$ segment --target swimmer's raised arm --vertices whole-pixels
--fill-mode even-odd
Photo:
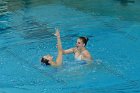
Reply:
[[[43,59],[42,57],[41,62],[47,65],[52,65],[50,66],[56,67],[60,66],[62,63],[62,53],[63,55],[62,51],[62,47],[61,43],[60,34],[58,29],[56,29],[56,31],[55,35],[57,39],[58,50],[58,54],[56,60],[57,61],[53,61],[53,56],[49,55],[49,54],[45,56],[43,56]]]
[[[59,29],[57,27],[55,35],[57,38],[58,51],[58,55],[56,59],[56,62],[54,62],[50,65],[55,66],[60,66],[62,63],[62,46],[60,36]]]
[[[62,46],[60,36],[60,32],[58,28],[56,28],[56,31],[55,36],[57,37],[57,41],[58,51],[61,50],[62,52]]]

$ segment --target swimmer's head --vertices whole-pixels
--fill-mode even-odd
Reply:
[[[77,44],[76,42],[77,47],[85,47],[87,45],[88,39],[89,38],[83,37],[79,37],[77,40]]]
[[[50,65],[50,61],[52,61],[53,57],[49,55],[45,56],[43,56],[41,60],[41,62],[47,65]]]
[[[50,65],[49,60],[46,59],[42,57],[41,62],[42,63],[44,63],[46,65]]]

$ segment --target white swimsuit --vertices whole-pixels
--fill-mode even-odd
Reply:
[[[82,60],[83,56],[83,54],[86,50],[83,51],[79,54],[81,55],[76,56],[75,54],[75,59],[78,60]]]
[[[82,55],[77,56],[79,57],[75,57],[75,59],[80,61],[81,59],[82,61]]]

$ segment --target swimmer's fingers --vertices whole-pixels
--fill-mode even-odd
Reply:
[[[60,33],[58,29],[56,29],[56,33],[53,35],[60,37]]]

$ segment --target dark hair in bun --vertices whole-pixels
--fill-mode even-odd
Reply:
[[[79,40],[80,38],[85,45],[86,46],[89,39],[86,37],[79,37]]]

